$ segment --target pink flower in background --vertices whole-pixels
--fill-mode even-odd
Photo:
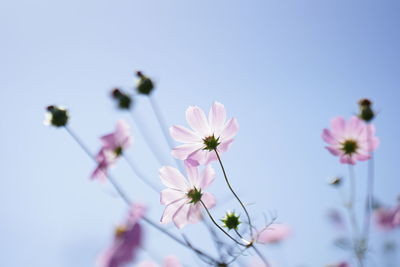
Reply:
[[[271,225],[266,228],[265,228],[258,233],[257,238],[257,242],[260,243],[265,244],[270,243],[279,243],[279,242],[284,240],[285,239],[290,235],[291,231],[290,227],[288,225],[282,224],[271,224]]]
[[[370,159],[370,153],[376,149],[379,143],[379,139],[374,136],[375,132],[375,127],[371,124],[367,124],[357,117],[353,117],[346,121],[341,117],[336,117],[331,122],[331,129],[324,129],[322,135],[323,140],[329,144],[326,148],[331,154],[340,157],[340,163],[356,165],[356,161],[364,161]]]
[[[96,161],[98,164],[96,168],[91,175],[91,179],[95,179],[101,181],[106,181],[107,177],[108,168],[114,164],[118,157],[122,155],[123,151],[128,148],[132,141],[129,131],[129,127],[127,123],[121,120],[117,122],[116,128],[114,132],[103,136],[100,138],[102,142],[103,146],[102,147],[96,156]]]
[[[162,267],[182,267],[182,265],[178,259],[174,256],[169,256],[164,259],[164,261]],[[152,261],[143,261],[137,266],[140,267],[159,267],[161,266]]]
[[[387,208],[381,207],[376,209],[374,213],[377,225],[381,227],[382,229],[387,230],[391,230],[395,228],[400,226],[400,205],[396,206],[398,207],[391,208]]]
[[[351,267],[349,266],[351,265],[346,262],[341,262],[336,264],[330,265],[325,266],[327,267]]]
[[[142,227],[138,222],[144,215],[145,210],[143,206],[138,204],[133,205],[128,218],[126,222],[118,227],[117,227],[112,245],[105,251],[101,254],[98,260],[98,267],[121,267],[135,260],[136,254],[137,249],[141,246],[143,237],[142,236]]]
[[[186,111],[186,119],[192,130],[190,130],[182,126],[172,126],[170,129],[170,134],[175,140],[185,144],[175,147],[172,151],[172,155],[178,159],[182,160],[191,159],[196,161],[200,164],[206,165],[208,163],[217,159],[214,149],[217,149],[218,152],[226,152],[233,141],[233,139],[238,130],[238,124],[235,118],[226,121],[226,113],[225,108],[221,103],[215,102],[210,110],[209,115],[207,119],[203,110],[196,106],[189,107]]]
[[[328,212],[328,218],[329,220],[332,224],[334,226],[337,228],[342,230],[346,228],[345,225],[345,223],[342,214],[336,209],[330,209]]]
[[[215,170],[210,166],[205,167],[203,171],[199,172],[198,167],[186,162],[185,161],[185,166],[188,178],[187,180],[180,171],[175,168],[168,166],[162,167],[159,172],[162,183],[168,187],[161,192],[160,199],[161,204],[166,205],[161,220],[162,223],[168,223],[173,221],[178,228],[182,228],[189,223],[197,223],[201,218],[201,209],[202,207],[201,200],[207,208],[212,208],[215,204],[215,197],[211,194],[202,190],[206,188],[211,184],[215,177]]]

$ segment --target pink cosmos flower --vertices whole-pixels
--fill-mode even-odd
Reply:
[[[182,265],[178,259],[174,256],[169,256],[164,259],[164,261],[162,267],[182,267]],[[159,267],[161,266],[152,261],[144,261],[140,263],[138,267]]]
[[[142,227],[138,222],[144,215],[145,209],[143,205],[137,204],[133,204],[129,216],[126,222],[118,227],[117,227],[112,245],[105,251],[101,254],[98,260],[98,267],[121,267],[135,260],[136,254],[137,249],[141,246],[143,237],[142,236]]]
[[[353,117],[346,121],[341,117],[336,117],[331,122],[331,129],[324,129],[322,135],[323,140],[329,144],[326,148],[331,154],[340,157],[340,163],[356,165],[356,161],[364,161],[370,159],[370,152],[374,151],[378,147],[379,139],[374,136],[375,132],[375,127],[371,124],[367,124],[357,117]]]
[[[123,151],[128,148],[132,141],[132,137],[130,136],[128,124],[124,121],[121,120],[117,122],[115,131],[109,134],[105,135],[100,138],[102,142],[102,146],[100,150],[96,156],[96,160],[98,164],[96,168],[91,175],[91,179],[96,179],[104,182],[107,178],[107,174],[108,168],[114,164],[119,156],[122,155]]]
[[[178,228],[182,228],[189,223],[197,223],[201,218],[201,211],[202,205],[200,201],[202,201],[208,209],[213,207],[215,204],[215,197],[211,194],[202,190],[206,188],[211,184],[215,177],[215,170],[210,166],[205,167],[203,171],[199,172],[198,167],[186,162],[185,165],[188,179],[186,179],[182,173],[174,167],[166,166],[162,167],[159,172],[162,183],[168,187],[161,192],[160,199],[161,204],[166,205],[166,206],[161,219],[161,223],[168,223],[173,221]]]
[[[172,126],[170,129],[170,134],[175,140],[185,144],[175,147],[172,151],[172,155],[178,159],[182,160],[191,159],[197,161],[199,164],[206,165],[210,162],[217,159],[214,149],[217,149],[218,152],[226,152],[233,141],[233,139],[237,132],[239,127],[236,119],[232,118],[226,121],[226,114],[225,107],[220,103],[214,102],[207,119],[203,110],[196,106],[189,107],[186,111],[186,119],[188,123],[193,130],[190,130],[182,126]]]
[[[387,208],[381,207],[376,209],[374,213],[376,221],[377,224],[384,230],[391,230],[395,228],[400,226],[400,205],[396,206],[398,207],[391,208]]]
[[[271,224],[271,225],[259,232],[257,238],[257,242],[264,244],[270,243],[271,244],[279,243],[281,241],[285,239],[290,235],[291,231],[290,227],[288,225],[282,224]]]

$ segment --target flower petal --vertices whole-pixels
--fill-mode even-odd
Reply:
[[[163,205],[168,205],[175,201],[179,199],[185,198],[185,194],[184,192],[175,190],[175,189],[168,188],[163,190],[162,190],[160,194],[160,203]]]
[[[185,203],[177,209],[172,218],[173,221],[177,228],[181,229],[182,228],[188,223],[189,223],[188,218],[188,213],[191,206],[191,204]]]
[[[220,141],[223,142],[233,138],[236,135],[239,128],[238,122],[237,122],[236,118],[232,118],[225,124],[224,128],[221,132],[220,137]]]
[[[205,167],[200,176],[201,177],[200,182],[200,187],[201,189],[206,188],[214,181],[216,174],[214,169],[209,165],[206,167]]]
[[[178,259],[174,256],[169,256],[165,258],[163,265],[163,267],[182,267],[182,265]]]
[[[190,183],[190,188],[195,187],[199,189],[200,185],[199,180],[199,175],[198,168],[197,166],[193,166],[190,162],[192,161],[190,159],[189,162],[186,162],[185,160],[185,167],[188,179]]]
[[[209,113],[209,121],[211,130],[215,135],[219,135],[224,126],[226,118],[226,113],[224,105],[218,102],[214,102],[214,103]]]
[[[191,143],[202,142],[202,138],[197,135],[192,131],[182,126],[175,125],[171,127],[170,128],[169,130],[172,137],[174,139],[179,142],[186,143]]]
[[[185,144],[175,147],[171,152],[172,156],[176,158],[181,160],[185,160],[193,153],[198,150],[200,150],[202,149],[204,145],[199,143],[194,143],[196,144]]]
[[[214,207],[216,203],[216,199],[215,199],[214,195],[208,192],[203,192],[202,197],[201,199],[207,208],[209,209]]]
[[[198,204],[192,205],[191,204],[187,215],[187,219],[189,223],[195,223],[199,222],[202,218],[201,211],[201,207],[199,202]]]
[[[346,125],[345,119],[341,117],[337,117],[333,119],[332,118],[331,123],[332,135],[336,137],[336,136],[340,136],[344,134],[345,129]]]
[[[159,175],[162,182],[167,187],[181,191],[185,191],[188,187],[187,181],[186,181],[185,177],[181,174],[179,170],[173,167],[169,166],[163,166],[159,171]]]
[[[205,115],[203,110],[196,106],[190,106],[186,111],[186,117],[187,121],[192,128],[202,136],[206,137],[210,135],[210,131],[208,123]]]
[[[332,135],[329,129],[324,129],[321,136],[323,140],[329,144],[334,144],[338,143]]]
[[[172,203],[166,206],[162,215],[160,222],[164,224],[171,222],[173,217],[176,212],[181,206],[186,205],[186,198],[185,198]]]

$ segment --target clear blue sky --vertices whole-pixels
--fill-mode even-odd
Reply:
[[[199,105],[207,110],[215,99],[225,104],[230,116],[237,117],[241,128],[232,149],[223,157],[233,184],[246,202],[255,203],[249,210],[262,222],[262,212],[278,211],[278,221],[292,224],[294,235],[280,250],[266,248],[264,253],[281,266],[306,266],[315,267],[349,257],[332,246],[332,241],[336,235],[326,221],[325,210],[339,204],[338,195],[325,184],[329,176],[346,174],[346,168],[324,150],[320,134],[331,118],[338,115],[349,116],[357,110],[356,101],[362,97],[371,97],[379,114],[376,123],[381,144],[376,154],[377,180],[376,194],[382,200],[393,204],[400,191],[399,150],[400,48],[400,2],[396,1],[207,1],[101,0],[91,1],[26,1],[2,1],[0,5],[0,116],[2,142],[0,186],[0,266],[33,266],[48,267],[93,266],[96,255],[108,245],[115,225],[124,217],[126,210],[110,188],[88,180],[93,164],[64,131],[46,128],[42,124],[44,106],[55,103],[69,106],[71,114],[71,125],[87,143],[93,152],[100,146],[97,137],[113,129],[116,119],[129,117],[115,110],[108,96],[109,90],[116,85],[128,89],[133,87],[133,71],[139,69],[155,78],[158,86],[155,95],[169,124],[184,124],[184,111],[188,105]],[[122,160],[114,172],[136,201],[148,202],[150,216],[158,220],[162,210],[157,196],[136,181]],[[162,256],[175,253],[191,266],[191,255],[156,232],[148,231],[147,246],[151,252]],[[157,180],[158,166],[147,149],[134,127],[137,142],[129,153],[147,174]],[[140,97],[135,110],[167,155],[148,102]],[[226,208],[236,208],[234,201],[227,202],[221,175],[211,191],[219,193],[220,206],[214,212],[222,215]],[[193,238],[206,247],[210,245],[201,226],[188,226],[185,232],[196,233]],[[357,166],[360,191],[364,188],[364,163]],[[380,259],[380,247],[376,246],[372,257]],[[141,258],[150,257],[143,252]]]

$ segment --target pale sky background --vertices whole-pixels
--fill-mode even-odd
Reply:
[[[325,183],[329,177],[347,174],[347,169],[325,150],[320,134],[331,118],[338,115],[349,117],[357,111],[356,102],[362,97],[372,98],[379,113],[375,123],[382,144],[376,153],[376,194],[381,201],[394,204],[400,190],[399,150],[400,48],[400,1],[297,0],[289,1],[187,1],[124,0],[52,1],[48,0],[26,1],[16,0],[0,2],[0,99],[2,152],[0,158],[2,169],[0,177],[0,266],[64,267],[77,266],[95,266],[95,258],[111,241],[114,226],[124,219],[126,208],[110,188],[87,179],[94,166],[92,162],[63,130],[52,129],[42,126],[44,107],[49,104],[66,105],[70,109],[71,125],[94,153],[99,147],[98,137],[112,130],[117,119],[124,118],[131,123],[127,114],[116,111],[108,95],[111,88],[118,85],[130,91],[134,83],[134,71],[140,69],[155,79],[158,87],[154,95],[162,109],[168,124],[185,124],[184,112],[188,105],[197,105],[208,110],[213,101],[217,100],[225,104],[229,114],[239,119],[240,131],[230,151],[223,158],[232,183],[246,203],[255,203],[248,208],[260,224],[263,220],[262,212],[277,212],[279,221],[293,225],[293,236],[279,248],[266,247],[262,249],[267,257],[279,267],[317,267],[349,258],[349,254],[334,247],[331,242],[339,235],[327,222],[325,214],[329,208],[341,206],[338,194]],[[120,161],[113,172],[135,201],[147,203],[150,216],[157,222],[164,207],[159,205],[159,197],[135,179],[124,161]],[[146,249],[159,257],[176,253],[189,267],[194,265],[192,253],[147,227]],[[158,182],[158,166],[134,126],[135,144],[128,153],[148,176]],[[135,112],[145,124],[150,136],[168,158],[168,152],[146,98],[139,98],[135,106]],[[228,194],[218,170],[218,179],[209,190],[217,195],[219,206],[212,211],[219,217],[228,209],[240,210],[234,201],[226,201]],[[194,243],[215,253],[203,226],[185,227]],[[384,237],[378,230],[374,230],[375,245],[370,255],[376,266],[383,266],[380,244]],[[365,187],[365,164],[358,164],[356,170],[360,196]],[[140,259],[150,259],[149,253],[141,252]]]

